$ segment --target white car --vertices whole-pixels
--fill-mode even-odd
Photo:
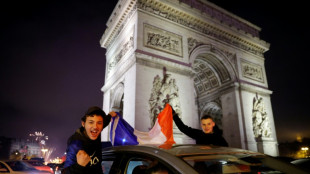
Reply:
[[[50,173],[45,171],[41,171],[36,169],[31,165],[23,161],[19,160],[1,160],[0,163],[0,173],[3,174],[50,174]]]

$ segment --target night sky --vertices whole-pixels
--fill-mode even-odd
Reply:
[[[0,113],[1,119],[0,136],[16,138],[27,138],[30,133],[40,131],[49,137],[48,145],[56,147],[53,157],[60,156],[65,152],[67,138],[80,126],[80,119],[89,106],[97,105],[101,107],[103,103],[103,94],[100,89],[104,85],[105,69],[105,49],[100,47],[99,41],[105,30],[107,21],[117,1],[97,0],[62,0],[29,1],[15,0],[1,4],[1,28],[0,37],[1,41],[0,78]],[[307,27],[305,26],[309,20],[306,16],[307,6],[301,3],[295,5],[290,3],[272,4],[268,1],[228,0],[211,0],[216,4],[262,28],[261,39],[271,44],[269,51],[265,53],[265,64],[269,89],[273,91],[271,98],[277,134],[279,142],[294,140],[298,134],[304,137],[310,137],[309,118],[307,110],[309,106],[309,90],[307,90],[308,68],[306,61],[309,61],[308,44],[310,38],[306,33]]]

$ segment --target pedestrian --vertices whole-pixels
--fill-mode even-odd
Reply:
[[[218,128],[214,121],[212,117],[208,115],[204,115],[200,120],[202,130],[192,128],[184,124],[177,114],[172,107],[173,117],[173,119],[175,123],[179,130],[191,138],[196,140],[196,144],[210,145],[223,146],[228,146],[227,142],[222,135],[222,131]]]
[[[101,131],[110,123],[111,117],[116,115],[116,113],[112,111],[107,116],[102,109],[96,106],[92,106],[87,110],[85,114],[81,119],[81,127],[75,131],[73,135],[69,137],[67,144],[66,156],[66,160],[64,165],[64,169],[62,170],[62,174],[84,174],[88,173],[95,174],[103,174],[101,163],[102,161]]]

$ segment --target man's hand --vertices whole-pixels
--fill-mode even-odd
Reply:
[[[113,117],[117,116],[117,113],[113,111],[109,112],[109,116],[110,115]]]
[[[172,110],[172,114],[173,116],[177,114],[171,105],[170,106]]]
[[[79,150],[77,154],[76,153],[77,162],[78,164],[84,167],[86,166],[91,159],[89,155],[83,150]]]

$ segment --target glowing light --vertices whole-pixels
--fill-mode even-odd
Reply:
[[[30,137],[34,137],[35,141],[36,141],[41,145],[45,145],[46,143],[45,139],[46,140],[48,140],[48,136],[44,136],[46,135],[42,132],[36,132],[32,134],[29,134]]]
[[[47,153],[48,149],[41,149],[41,151],[45,153],[46,151]]]
[[[126,140],[124,137],[122,140],[123,143],[127,141]]]
[[[309,147],[304,146],[306,147],[301,147],[302,154],[303,158],[305,158],[309,157],[308,153]]]

